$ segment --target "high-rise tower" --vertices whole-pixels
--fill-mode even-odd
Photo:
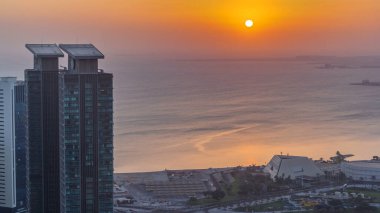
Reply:
[[[59,118],[58,95],[58,77],[59,71],[58,62],[58,58],[64,56],[61,50],[54,44],[27,44],[26,48],[34,54],[34,68],[25,70],[26,98],[27,102],[27,185],[27,204],[31,213],[53,213],[60,211],[60,189],[59,160]]]
[[[23,213],[27,212],[26,203],[26,110],[25,89],[25,85],[24,81],[17,81],[15,85],[14,91],[15,99],[14,97],[15,113],[15,138],[16,160],[16,192],[17,190],[16,196],[17,202],[16,213]]]
[[[61,212],[68,213],[113,213],[113,85],[112,74],[103,72],[103,70],[98,69],[98,59],[103,59],[104,55],[96,48],[91,44],[63,44],[59,47],[68,54],[68,70],[61,73],[59,81],[60,87],[59,100],[60,98],[60,128],[61,136],[60,140],[61,174]]]
[[[14,86],[16,81],[16,77],[1,77],[0,80],[0,213],[12,213],[15,211],[16,203],[16,173],[15,150],[15,117],[14,94]]]

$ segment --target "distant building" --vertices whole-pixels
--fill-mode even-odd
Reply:
[[[59,82],[59,94],[60,106],[59,110],[60,120],[60,168],[61,180],[60,184],[61,190],[61,213],[76,213],[80,212],[93,213],[113,213],[113,75],[98,69],[98,60],[105,57],[97,48],[90,44],[61,44],[60,48],[68,54],[68,70],[63,71],[60,75]]]
[[[216,190],[212,187],[212,183],[210,175],[214,172],[204,169],[206,170],[169,170],[154,172],[128,173],[123,174],[119,174],[115,176],[115,182],[124,184],[127,183],[131,185],[140,185],[136,187],[136,188],[142,191],[140,192],[146,194],[155,198],[178,199],[187,199],[190,197],[204,197],[204,192]],[[115,189],[117,190],[117,186]]]
[[[16,206],[16,174],[15,139],[15,117],[14,94],[14,86],[16,82],[16,77],[2,77],[0,80],[0,213],[14,213]]]
[[[341,170],[340,165],[340,163],[329,162],[317,161],[315,163],[320,170],[325,174],[329,176],[333,176],[339,174]]]
[[[64,56],[63,53],[56,44],[27,44],[26,48],[34,54],[34,68],[25,70],[26,101],[27,101],[27,164],[27,205],[30,213],[55,213],[60,211],[60,186],[59,163],[59,134],[58,79],[59,68],[58,65],[58,58]]]
[[[126,181],[131,184],[144,184],[150,182],[168,182],[169,180],[168,176],[167,171],[160,171],[158,172],[147,172],[131,173],[117,174],[119,175],[115,176],[115,180],[118,181],[122,182]]]
[[[152,193],[155,197],[160,198],[185,198],[203,196],[204,191],[205,192],[209,190],[208,189],[205,182],[204,182],[200,180],[175,180],[171,181],[159,182],[161,181],[153,182],[149,182],[145,183],[145,190]]]
[[[315,164],[312,160],[306,157],[299,156],[295,156],[275,155],[267,165],[264,169],[264,172],[269,173],[272,179],[279,178],[286,178],[290,177],[290,179],[295,179],[299,177],[305,176],[310,177],[317,177],[323,174],[323,173]]]
[[[16,83],[14,92],[15,96],[15,133],[16,139],[15,137],[16,157],[16,185],[17,197],[16,195],[17,202],[16,213],[22,213],[27,212],[26,201],[26,111],[25,88],[25,83],[22,81],[17,81]]]
[[[346,176],[347,177],[357,181],[376,182],[380,182],[380,161],[378,160],[361,160],[363,161],[358,161],[342,162],[341,165],[341,170]]]

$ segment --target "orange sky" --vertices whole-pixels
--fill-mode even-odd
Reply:
[[[105,55],[107,59],[100,62],[107,64],[121,59],[126,60],[130,58],[176,58],[180,59],[209,58],[234,58],[271,57],[305,55],[339,55],[343,56],[360,55],[380,55],[380,0],[374,0],[172,0],[0,0],[0,72],[2,76],[9,75],[21,77],[24,69],[32,67],[32,56],[24,47],[24,43],[94,43]],[[230,155],[225,156],[225,161],[220,161],[220,155],[228,151],[224,150],[211,152],[210,165],[223,166],[230,162],[231,166],[242,163],[248,164],[253,161],[262,162],[270,158],[270,152],[260,157],[259,153],[269,149],[278,153],[286,148],[280,146],[272,147],[260,144],[259,149],[244,143],[241,147],[229,148]],[[295,154],[319,157],[320,146],[295,149]],[[357,155],[363,157],[369,148],[349,140],[342,148],[353,147],[357,148]],[[202,154],[190,156],[200,162],[196,162],[185,159],[188,164],[180,167],[195,167],[202,164]],[[213,144],[208,140],[197,142],[200,150]],[[255,25],[248,30],[244,25],[245,19],[252,19]],[[247,156],[244,162],[234,160],[236,155]],[[156,159],[148,158],[146,164],[152,165]],[[377,144],[371,143],[370,148],[376,149]],[[335,145],[331,143],[331,150],[335,150]],[[173,167],[177,167],[177,161],[173,161]],[[259,156],[252,160],[251,155]]]
[[[380,55],[380,4],[377,0],[264,0],[260,1],[250,0],[90,0],[68,0],[60,1],[38,0],[1,0],[0,7],[1,45],[5,50],[0,50],[0,57],[8,51],[17,53],[23,51],[23,44],[29,42],[39,43],[44,42],[92,42],[109,54],[151,55],[163,57],[245,57],[282,56],[307,54],[366,55]],[[245,29],[244,20],[250,18],[256,23],[252,29]]]

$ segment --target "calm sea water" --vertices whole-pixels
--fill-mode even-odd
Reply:
[[[257,164],[268,162],[273,154],[286,153],[297,155],[305,155],[315,158],[332,156],[338,150],[344,153],[353,153],[356,159],[369,158],[380,153],[380,87],[353,86],[348,83],[369,79],[373,81],[380,81],[380,69],[317,69],[315,64],[299,62],[215,61],[180,61],[132,62],[120,62],[112,68],[115,78],[115,172],[144,171],[185,168],[201,168]]]

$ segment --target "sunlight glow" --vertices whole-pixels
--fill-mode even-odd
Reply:
[[[245,25],[247,28],[251,28],[253,25],[253,21],[249,19],[245,21]]]

